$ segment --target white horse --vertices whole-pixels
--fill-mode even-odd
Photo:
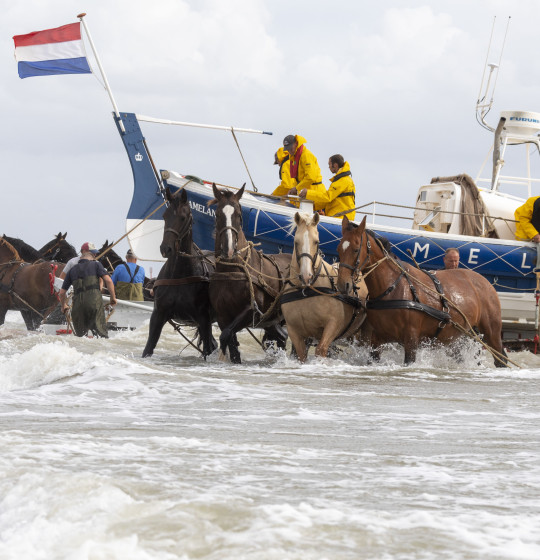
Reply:
[[[317,227],[319,220],[319,214],[301,214],[297,212],[291,229],[296,231],[287,287],[280,299],[282,312],[286,322],[289,336],[300,361],[306,361],[308,350],[308,339],[317,339],[316,356],[327,357],[330,346],[335,340],[349,338],[358,332],[366,316],[364,303],[367,295],[367,290],[362,280],[357,289],[358,297],[347,296],[343,298],[337,290],[337,269],[322,259],[319,250],[319,235]]]

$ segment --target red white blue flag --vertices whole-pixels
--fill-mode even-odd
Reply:
[[[15,45],[15,57],[18,63],[18,71],[20,78],[46,75],[91,73],[81,36],[80,22],[46,30],[34,32],[24,35],[18,35],[13,37]]]

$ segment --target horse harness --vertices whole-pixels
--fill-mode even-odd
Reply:
[[[400,264],[390,257],[386,249],[380,240],[374,236],[375,241],[379,246],[385,255],[385,257],[398,266],[401,271],[393,283],[383,292],[377,296],[372,298],[368,295],[366,303],[366,309],[380,310],[403,309],[408,309],[420,311],[439,321],[435,337],[439,335],[442,330],[451,320],[447,301],[441,283],[433,272],[424,270],[434,284],[441,302],[442,310],[420,302],[416,289],[413,284],[408,273]],[[366,232],[366,242],[367,252],[366,257],[361,265],[359,264],[360,249],[356,250],[357,255],[355,265],[353,266],[341,262],[339,266],[352,270],[352,275],[358,275],[370,258],[371,254],[371,247],[368,230],[363,230],[362,237]],[[407,282],[412,296],[412,300],[399,299],[391,300],[383,300],[383,298],[391,293],[399,284],[403,277]],[[371,266],[376,267],[377,263]],[[362,239],[360,245],[362,247]]]
[[[185,253],[179,250],[179,245],[181,241],[190,230],[192,222],[192,217],[190,214],[190,218],[186,226],[183,231],[179,232],[172,228],[166,228],[163,232],[172,232],[177,238],[175,242],[176,255],[191,258],[200,259],[204,271],[204,275],[193,276],[181,278],[170,278],[158,279],[154,281],[153,286],[154,288],[160,286],[178,286],[199,283],[209,282],[210,276],[210,271],[207,265],[207,259],[197,245],[193,244],[196,250],[197,254]]]

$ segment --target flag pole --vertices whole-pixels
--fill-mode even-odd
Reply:
[[[77,15],[83,25],[91,47],[96,60],[104,82],[106,89],[108,93],[113,106],[114,112],[119,122],[121,130],[125,133],[125,129],[122,121],[120,117],[119,111],[106,76],[96,49],[91,36],[88,28],[84,19],[87,13],[82,13]]]

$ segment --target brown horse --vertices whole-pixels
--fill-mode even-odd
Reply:
[[[367,289],[362,281],[355,292],[363,299],[339,293],[336,288],[337,270],[322,258],[319,249],[319,235],[317,227],[319,220],[319,214],[301,214],[297,212],[294,217],[296,229],[288,286],[280,298],[282,312],[286,322],[289,335],[299,360],[303,362],[307,359],[308,349],[307,341],[312,338],[319,341],[315,352],[317,356],[326,357],[331,344],[338,339],[346,339],[357,333],[366,316],[364,304],[367,293]]]
[[[26,263],[20,259],[18,252],[6,241],[0,238],[0,324],[4,323],[7,310],[20,310],[28,330],[36,330],[43,320],[54,310],[58,303],[57,295],[53,286],[54,277],[59,275],[64,268],[64,263],[44,262],[33,264]]]
[[[238,192],[221,191],[213,184],[214,198],[209,204],[217,203],[215,245],[216,269],[210,280],[209,292],[211,304],[216,314],[217,321],[221,330],[220,347],[224,356],[228,348],[232,363],[242,363],[236,333],[247,327],[256,327],[266,330],[262,343],[270,345],[274,343],[280,348],[285,348],[287,336],[280,324],[283,320],[279,312],[276,298],[282,288],[290,261],[290,254],[267,255],[255,250],[252,244],[248,243],[242,229],[242,209],[239,202],[243,194],[245,185]]]
[[[369,294],[367,317],[373,332],[372,341],[376,349],[382,343],[397,342],[405,348],[405,364],[415,361],[418,345],[425,340],[436,340],[447,345],[467,331],[472,335],[483,334],[485,343],[503,358],[494,360],[497,367],[505,367],[504,351],[501,339],[502,324],[500,303],[495,289],[485,278],[473,271],[464,269],[444,270],[431,273],[412,267],[398,260],[385,245],[386,239],[378,237],[366,227],[366,217],[358,227],[344,216],[342,224],[343,237],[338,247],[339,260],[338,288],[345,294],[350,292],[356,275],[363,271]]]

